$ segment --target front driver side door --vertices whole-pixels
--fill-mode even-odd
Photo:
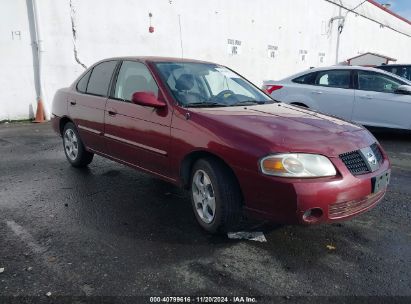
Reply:
[[[395,94],[396,88],[406,83],[395,78],[385,74],[371,71],[359,70],[356,77],[355,105],[353,115],[353,121],[357,122],[363,125],[388,128],[403,129],[411,129],[411,122],[410,118],[411,106],[411,95]]]
[[[131,96],[136,92],[153,92],[157,98],[166,102],[153,77],[146,65],[140,62],[134,61],[123,61],[120,68],[112,91],[106,103],[105,118],[105,136],[109,155],[128,164],[135,166],[139,168],[165,177],[169,176],[169,169],[170,129],[172,112],[168,106],[157,109],[138,105],[131,102]]]

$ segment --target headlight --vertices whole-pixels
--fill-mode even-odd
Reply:
[[[260,168],[262,172],[267,175],[286,177],[294,177],[298,178],[313,177],[320,177],[335,176],[336,172],[335,168],[331,162],[327,157],[320,155],[295,153],[297,154],[277,154],[268,156],[260,160]]]

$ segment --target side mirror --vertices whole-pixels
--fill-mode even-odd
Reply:
[[[166,103],[157,99],[154,94],[153,92],[134,92],[132,96],[132,103],[143,106],[151,107],[156,108],[162,108],[166,106]]]
[[[402,85],[398,87],[395,91],[396,94],[411,95],[411,86],[409,85]]]

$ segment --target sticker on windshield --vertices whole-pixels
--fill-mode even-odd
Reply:
[[[226,77],[231,78],[241,78],[238,75],[228,69],[224,67],[219,67],[215,69]]]

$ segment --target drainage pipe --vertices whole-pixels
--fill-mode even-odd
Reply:
[[[44,98],[43,75],[42,71],[43,69],[42,62],[44,50],[43,49],[43,41],[41,38],[41,33],[39,19],[39,13],[38,9],[37,0],[31,0],[33,14],[34,20],[34,35],[35,33],[34,42],[35,46],[37,50],[37,76],[38,86],[37,97],[38,107],[36,115],[36,121],[39,117],[39,115],[44,117],[46,120],[50,120],[50,113],[44,105]],[[40,108],[44,108],[44,112],[42,115],[38,113]]]

